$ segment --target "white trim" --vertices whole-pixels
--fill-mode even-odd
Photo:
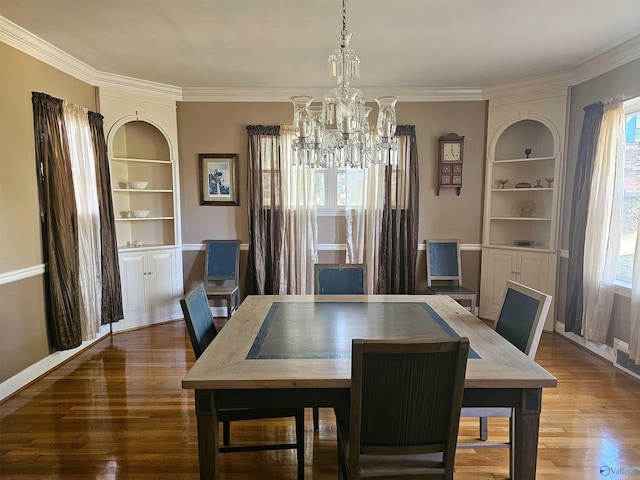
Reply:
[[[558,321],[555,326],[555,332],[580,345],[604,359],[613,363],[615,356],[613,348],[607,345],[597,343],[586,340],[582,337],[571,332],[564,332],[565,324]]]
[[[327,89],[323,87],[312,88],[291,86],[289,87],[186,87],[182,89],[182,100],[186,102],[289,102],[292,94],[297,92],[323,99]],[[366,95],[371,98],[382,95],[397,95],[405,102],[432,101],[480,101],[485,100],[482,87],[366,87],[360,86]]]
[[[102,325],[100,331],[95,339],[87,341],[83,341],[80,346],[69,350],[55,352],[29,366],[20,372],[1,383],[0,384],[0,402],[37,379],[46,374],[75,355],[83,351],[110,334],[110,330],[109,325]]]
[[[560,249],[559,252],[559,254],[560,258],[564,258],[568,259],[569,257],[569,251],[564,249]]]
[[[0,273],[0,286],[11,283],[30,278],[36,276],[44,274],[46,270],[45,264],[40,264],[33,266],[24,268],[3,273]]]
[[[483,89],[485,99],[493,99],[506,96],[515,95],[521,95],[543,91],[547,92],[559,88],[558,95],[565,94],[568,87],[576,84],[575,75],[571,72],[560,73],[533,77],[523,79],[512,82],[488,86]]]
[[[318,244],[318,251],[344,251],[348,248],[346,244],[327,243]],[[204,251],[204,244],[182,244],[182,251]],[[460,251],[482,251],[482,245],[480,244],[460,244]],[[248,251],[250,245],[242,243],[240,245],[240,250]],[[425,246],[423,242],[418,244],[418,250],[425,250]]]
[[[94,85],[105,88],[112,88],[130,91],[147,95],[158,96],[174,101],[180,101],[182,98],[182,89],[179,87],[125,76],[106,72],[95,71],[94,76]]]
[[[0,41],[1,41],[61,71],[89,84],[94,85],[95,69],[73,57],[67,53],[47,42],[41,39],[30,32],[0,15]]]
[[[636,59],[640,58],[640,35],[639,35],[592,59],[587,61],[573,69],[578,84],[582,83],[628,63]]]

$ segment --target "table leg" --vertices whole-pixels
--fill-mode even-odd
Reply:
[[[196,390],[195,395],[195,400],[197,423],[199,460],[200,480],[217,480],[219,475],[218,461],[219,453],[219,418],[215,407],[213,391],[203,390]]]
[[[512,444],[511,448],[510,469],[512,473],[512,480],[535,480],[536,476],[537,449],[538,445],[539,422],[541,407],[542,389],[523,389],[520,405],[517,405],[514,410],[512,430]]]

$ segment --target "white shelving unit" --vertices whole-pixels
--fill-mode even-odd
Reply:
[[[175,101],[100,89],[101,112],[104,116],[110,162],[112,190],[118,244],[125,319],[112,325],[115,332],[181,317],[179,301],[183,291],[177,144],[177,128],[175,116]],[[131,210],[144,210],[150,212],[145,217],[131,216]],[[144,189],[131,188],[130,182],[149,182]]]
[[[499,313],[507,280],[513,280],[555,296],[560,190],[562,183],[563,149],[567,93],[546,98],[516,102],[490,102],[489,110],[484,215],[480,307],[480,316],[494,320]],[[554,316],[552,307],[545,329],[552,329]]]

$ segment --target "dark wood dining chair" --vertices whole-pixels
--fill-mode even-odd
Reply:
[[[225,300],[227,311],[227,321],[239,305],[239,258],[240,242],[237,240],[205,240],[205,253],[204,286],[208,299],[221,300]]]
[[[534,359],[538,346],[552,299],[551,296],[516,282],[508,281],[505,290],[505,294],[500,313],[494,324],[494,330],[532,359]],[[511,449],[513,434],[513,409],[501,407],[486,407],[480,408],[464,407],[461,414],[462,417],[480,417],[479,437],[482,442],[476,442],[459,444],[459,448],[497,448],[501,447],[510,448],[510,464],[513,468],[512,449]],[[508,442],[488,442],[488,417],[510,417],[509,436]]]
[[[223,424],[223,446],[219,448],[219,452],[234,452],[291,449],[297,449],[298,475],[299,480],[304,478],[304,408],[290,409],[256,409],[238,408],[236,409],[222,409],[218,411],[220,420]],[[283,418],[286,417],[295,417],[296,443],[245,445],[230,445],[230,422],[244,420],[252,420],[276,418]],[[199,284],[187,293],[180,301],[189,335],[196,359],[198,359],[217,335],[217,331],[213,321],[206,293],[203,284]]]
[[[366,293],[367,276],[366,275],[366,265],[362,264],[314,264],[314,290],[316,295],[347,294],[351,294],[362,295]],[[313,407],[313,423],[314,431],[319,431],[319,411],[318,407]]]
[[[459,242],[456,240],[426,240],[426,257],[427,285],[431,293],[439,295],[447,295],[457,301],[468,301],[470,305],[470,309],[472,313],[477,314],[477,291],[467,288],[462,285],[462,279]]]
[[[388,478],[453,479],[454,464],[469,345],[468,338],[434,340],[371,340],[353,339],[352,344],[352,364],[350,410],[337,410],[337,430],[339,479]]]

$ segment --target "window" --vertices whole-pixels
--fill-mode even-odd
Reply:
[[[638,232],[638,219],[640,212],[640,120],[640,96],[638,98],[625,102],[626,123],[625,134],[624,196],[623,214],[621,227],[620,250],[616,272],[616,283],[630,287],[635,249]]]

